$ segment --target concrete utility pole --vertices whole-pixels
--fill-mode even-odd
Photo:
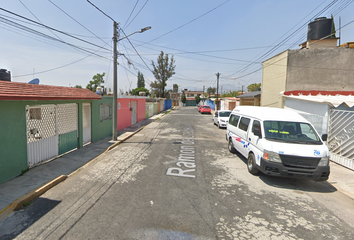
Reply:
[[[118,24],[114,20],[113,25],[114,30],[113,37],[113,83],[113,110],[112,108],[113,120],[112,139],[114,141],[118,140],[117,139],[117,56],[117,44],[118,34],[117,30]]]
[[[216,73],[217,79],[217,91],[216,104],[217,102],[216,110],[219,110],[219,105],[218,107],[219,103],[218,105],[219,100],[218,102],[218,97],[219,83],[219,79],[220,73],[218,73],[220,72]]]

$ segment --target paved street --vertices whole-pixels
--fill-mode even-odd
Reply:
[[[225,136],[225,129],[219,129],[213,125],[212,116],[199,114],[196,107],[186,107],[175,110],[149,125],[125,142],[90,163],[63,182],[48,191],[22,210],[16,212],[0,223],[0,239],[169,239],[354,239],[354,201],[327,182],[316,183],[311,181],[269,177],[264,175],[254,176],[248,173],[245,160],[241,155],[229,153]]]

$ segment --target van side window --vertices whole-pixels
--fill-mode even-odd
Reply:
[[[233,126],[237,127],[239,120],[240,117],[236,115],[231,115],[230,117],[229,124],[233,125]]]
[[[259,121],[255,120],[253,121],[252,130],[253,135],[255,133],[255,129],[260,131],[259,132],[260,134],[261,130],[261,126]]]
[[[250,121],[250,119],[248,118],[242,117],[240,122],[239,127],[241,130],[247,131]]]

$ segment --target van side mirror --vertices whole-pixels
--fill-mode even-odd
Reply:
[[[326,134],[322,134],[322,139],[323,141],[327,141],[328,135]]]
[[[260,129],[256,128],[255,130],[254,128],[254,135],[260,137],[258,138],[262,138],[262,135]]]

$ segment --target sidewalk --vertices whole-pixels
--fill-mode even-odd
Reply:
[[[67,178],[74,172],[87,163],[129,138],[148,124],[163,116],[164,112],[141,121],[133,125],[118,131],[118,141],[113,141],[111,136],[102,139],[96,142],[86,145],[82,148],[72,151],[44,164],[34,167],[24,174],[2,184],[0,184],[0,220],[5,218],[14,211],[22,207],[24,203],[28,202],[42,194],[49,189]]]
[[[15,210],[19,209],[25,203],[39,196],[49,189],[67,178],[71,174],[84,165],[115,146],[119,143],[124,141],[139,131],[145,126],[164,115],[164,112],[147,119],[145,119],[133,125],[122,130],[118,131],[118,141],[112,141],[110,136],[95,142],[87,145],[82,148],[75,150],[47,163],[38,166],[33,168],[24,174],[0,185],[0,220],[4,219]],[[332,185],[339,191],[354,199],[354,171],[341,166],[332,162],[330,163],[331,171],[328,182]]]

